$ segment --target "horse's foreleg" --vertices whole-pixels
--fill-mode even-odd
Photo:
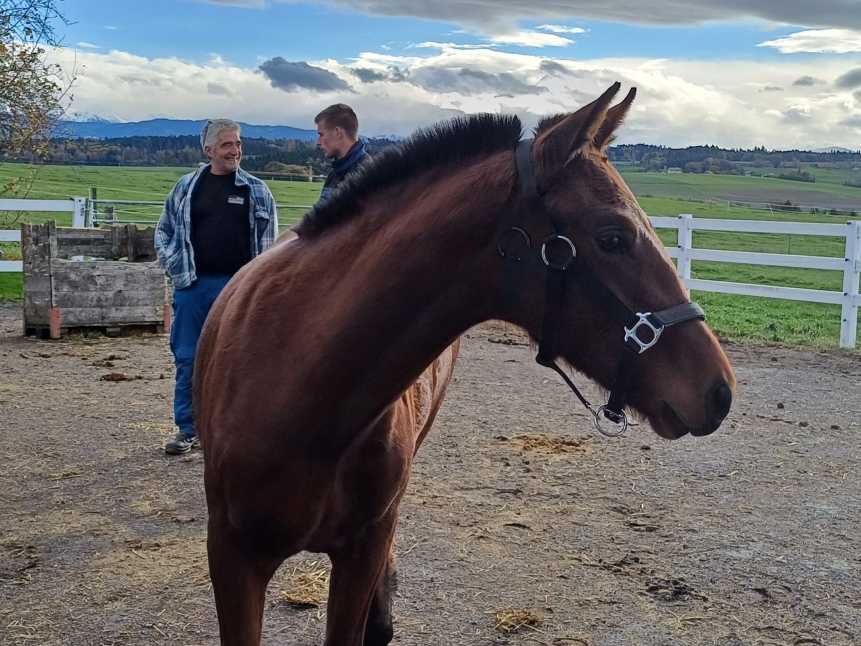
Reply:
[[[261,641],[266,586],[283,560],[253,554],[251,550],[244,548],[241,541],[229,527],[212,516],[209,523],[207,542],[210,574],[215,600],[222,646],[259,646]]]
[[[344,549],[330,555],[332,566],[330,583],[325,646],[374,646],[387,644],[390,639],[390,607],[388,613],[389,629],[384,628],[373,638],[382,640],[388,633],[389,637],[385,641],[365,642],[365,633],[371,607],[376,603],[375,598],[382,577],[388,573],[388,566],[397,518],[396,505],[382,520],[369,527],[357,540]]]
[[[392,640],[394,635],[393,622],[393,596],[397,588],[397,572],[394,557],[390,552],[385,566],[378,580],[372,599],[365,630],[364,646],[387,646]]]

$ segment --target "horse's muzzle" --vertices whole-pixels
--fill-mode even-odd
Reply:
[[[691,433],[696,436],[708,435],[716,430],[727,416],[730,410],[732,401],[732,391],[726,382],[721,381],[720,383],[712,387],[706,397],[706,414],[707,424],[702,433],[692,429]]]
[[[729,412],[732,400],[732,390],[726,382],[720,381],[709,390],[706,396],[704,404],[705,419],[703,424],[698,426],[688,426],[679,416],[675,410],[668,402],[664,401],[661,408],[659,427],[655,429],[659,434],[669,439],[677,439],[689,434],[699,437],[708,435],[717,430]]]

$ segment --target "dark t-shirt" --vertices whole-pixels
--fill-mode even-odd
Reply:
[[[215,175],[207,170],[198,180],[193,192],[191,211],[191,241],[197,275],[233,275],[251,259],[250,191],[247,185],[235,186],[236,172],[225,175]]]

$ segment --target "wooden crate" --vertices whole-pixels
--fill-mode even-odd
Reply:
[[[161,333],[169,329],[171,312],[167,295],[167,279],[157,263],[154,247],[154,228],[139,229],[134,225],[84,229],[59,227],[51,220],[43,225],[21,224],[21,244],[23,263],[24,333],[57,339],[65,331],[76,328],[103,328],[107,334],[118,334],[124,326],[148,326]]]

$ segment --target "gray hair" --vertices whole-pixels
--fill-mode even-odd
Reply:
[[[228,119],[213,119],[207,121],[201,133],[200,140],[202,147],[205,153],[207,147],[212,148],[215,146],[219,132],[226,130],[235,131],[241,134],[241,128],[239,124],[232,120]]]

